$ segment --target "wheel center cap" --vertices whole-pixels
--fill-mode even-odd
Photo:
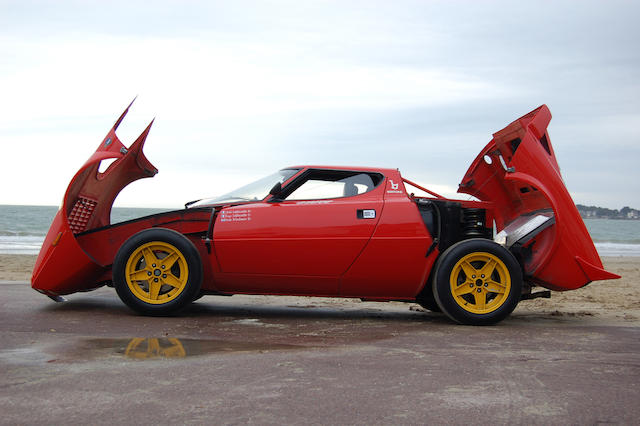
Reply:
[[[477,279],[475,283],[478,286],[482,286],[483,284],[483,280],[479,279]]]
[[[156,276],[160,276],[161,275],[161,271],[159,269],[155,269],[154,271],[154,275]]]

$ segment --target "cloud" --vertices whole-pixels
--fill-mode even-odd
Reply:
[[[125,191],[122,203],[141,205],[179,205],[187,199],[224,192],[236,181],[239,185],[281,167],[297,163],[360,164],[398,167],[412,179],[454,189],[471,161],[496,129],[545,102],[554,114],[550,132],[568,185],[587,204],[640,205],[640,191],[631,190],[628,181],[640,181],[637,171],[628,163],[640,141],[636,126],[640,89],[637,79],[640,55],[635,45],[640,33],[634,21],[640,6],[627,2],[545,2],[535,5],[506,2],[289,2],[156,2],[153,7],[137,2],[4,2],[0,7],[0,117],[0,138],[4,151],[16,159],[1,172],[4,181],[20,175],[22,187],[4,190],[0,202],[58,203],[68,179],[89,155],[132,96],[140,96],[118,133],[129,144],[153,117],[157,118],[145,149],[161,175]],[[45,183],[34,170],[56,171]],[[615,164],[628,167],[623,178],[615,168]]]

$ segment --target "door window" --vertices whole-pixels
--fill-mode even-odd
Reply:
[[[367,173],[348,171],[316,170],[312,170],[305,174],[298,183],[293,183],[291,188],[286,188],[286,194],[283,198],[286,200],[311,200],[339,198],[356,196],[367,192],[376,187],[382,180],[382,176],[376,173]]]

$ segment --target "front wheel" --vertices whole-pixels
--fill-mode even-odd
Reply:
[[[187,306],[199,294],[202,278],[202,266],[199,254],[193,243],[180,233],[169,229],[155,228],[141,231],[130,238],[123,244],[116,255],[113,266],[113,281],[118,295],[125,304],[137,312],[148,315],[167,315],[175,313]]]
[[[442,311],[453,320],[462,324],[477,325],[487,325],[494,324],[504,319],[514,310],[520,299],[522,288],[522,274],[520,266],[515,257],[507,250],[493,241],[482,239],[472,239],[459,242],[449,248],[440,256],[435,267],[434,292],[435,298]]]

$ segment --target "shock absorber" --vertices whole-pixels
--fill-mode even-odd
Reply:
[[[486,237],[486,230],[484,225],[485,219],[485,210],[480,208],[467,208],[463,210],[463,228],[462,235],[466,238]]]

